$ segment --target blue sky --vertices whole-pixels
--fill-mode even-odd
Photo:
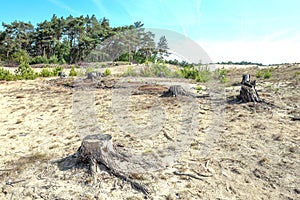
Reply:
[[[53,14],[66,17],[70,14],[74,16],[87,15],[95,14],[98,18],[107,17],[113,26],[133,24],[136,21],[142,21],[146,27],[172,30],[182,34],[190,38],[199,44],[215,62],[220,61],[241,61],[243,60],[268,64],[287,62],[300,62],[300,14],[299,10],[300,6],[300,1],[296,0],[30,0],[28,1],[22,0],[1,1],[1,8],[0,21],[9,23],[15,20],[26,21],[31,21],[35,26],[36,23],[51,19]]]

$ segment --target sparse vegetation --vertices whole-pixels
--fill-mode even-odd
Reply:
[[[108,69],[105,69],[104,74],[104,76],[108,76],[112,74],[111,73],[110,69],[106,68]]]
[[[261,69],[258,69],[256,73],[256,77],[259,78],[263,77],[263,73]]]
[[[272,77],[272,74],[270,69],[267,69],[264,74],[263,77],[264,79],[268,79]]]
[[[124,71],[123,76],[127,77],[125,76],[132,76],[130,77],[136,76],[136,72],[134,70],[132,66],[129,66],[125,72]]]
[[[223,66],[222,68],[218,68],[216,72],[217,77],[220,81],[221,83],[225,83],[229,80],[227,80],[227,75],[226,77],[227,73],[227,71]]]
[[[197,93],[198,93],[203,90],[202,86],[200,85],[199,84],[196,88]]]
[[[28,80],[32,80],[38,77],[38,73],[34,72],[34,71],[29,64],[25,63],[21,63],[17,69],[15,71],[15,75],[17,78],[17,79],[21,80],[23,79]]]
[[[78,72],[76,71],[74,66],[73,65],[70,71],[69,76],[77,76],[78,74]]]
[[[90,73],[95,71],[96,70],[92,67],[88,67],[85,72],[85,76],[86,75]]]
[[[48,77],[53,76],[53,71],[51,71],[47,66],[45,69],[44,67],[40,73],[40,76],[44,77]]]
[[[57,66],[53,68],[53,76],[57,76],[59,75],[57,74],[65,69],[61,66]]]
[[[300,74],[300,72],[299,71],[295,71],[297,72],[294,72],[293,78],[298,78]]]
[[[3,68],[0,68],[0,80],[4,80],[9,81],[16,80],[16,79],[15,75],[10,72],[10,71]]]
[[[40,73],[34,72],[34,71],[30,65],[25,63],[23,63],[19,65],[19,66],[15,71],[15,73],[11,73],[10,71],[3,68],[0,68],[0,80],[12,81],[15,80],[32,80],[38,77],[44,77],[57,76],[59,71],[63,71],[63,67],[59,66],[55,67],[51,70],[51,69],[48,64],[46,67],[42,69]]]
[[[183,68],[181,71],[182,77],[189,79],[194,79],[198,82],[206,82],[210,80],[211,73],[208,67],[209,66],[200,66],[196,67],[192,65],[193,66],[188,66]]]
[[[268,69],[264,70],[258,69],[256,72],[256,77],[258,78],[262,78],[263,76],[264,79],[268,79],[272,77],[272,74],[271,69]]]

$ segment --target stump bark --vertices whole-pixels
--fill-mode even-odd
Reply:
[[[148,189],[144,185],[137,182],[128,177],[128,172],[121,170],[116,161],[125,160],[130,163],[124,154],[120,154],[115,148],[115,146],[112,141],[112,136],[108,134],[97,134],[95,135],[89,135],[84,138],[81,145],[77,151],[79,160],[82,162],[86,163],[90,166],[90,170],[93,176],[96,174],[97,170],[100,166],[98,165],[104,165],[111,174],[117,177],[130,183],[133,188],[147,195],[149,194]]]
[[[242,101],[246,103],[247,102],[261,102],[261,100],[258,94],[256,88],[255,90],[256,82],[255,80],[251,82],[250,79],[250,75],[248,74],[244,74],[242,77],[241,88],[239,97]]]
[[[193,96],[193,95],[189,93],[180,85],[173,85],[169,87],[168,91],[165,91],[162,95],[162,97],[172,97],[181,96],[179,95],[184,96]]]

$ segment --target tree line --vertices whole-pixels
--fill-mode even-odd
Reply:
[[[31,64],[47,63],[74,64],[84,61],[90,62],[107,61],[107,60],[118,61],[138,62],[139,63],[161,59],[168,55],[168,46],[166,37],[162,36],[156,45],[154,33],[145,30],[144,25],[140,22],[136,22],[132,25],[128,25],[115,27],[111,26],[107,18],[97,19],[95,15],[74,17],[71,15],[66,18],[53,15],[50,21],[46,20],[40,23],[35,27],[29,22],[15,21],[9,24],[3,22],[2,25],[4,30],[0,32],[0,61],[4,61],[7,63],[13,63],[20,64],[24,62]]]

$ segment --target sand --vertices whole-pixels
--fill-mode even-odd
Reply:
[[[300,193],[300,121],[293,121],[291,117],[300,115],[299,65],[293,65],[274,68],[271,79],[257,79],[257,88],[261,97],[274,105],[248,103],[244,104],[232,103],[231,99],[239,94],[241,74],[248,73],[255,75],[255,68],[232,69],[228,75],[228,82],[220,85],[224,102],[214,103],[211,98],[204,97],[210,92],[207,88],[218,88],[215,84],[201,83],[203,90],[198,94],[204,98],[187,97],[182,99],[174,97],[162,98],[160,96],[163,90],[172,84],[180,84],[190,91],[196,93],[197,83],[188,80],[148,78],[133,78],[124,80],[118,77],[102,78],[103,82],[91,91],[95,98],[92,107],[95,112],[93,117],[101,124],[101,130],[95,129],[93,133],[106,133],[112,135],[114,143],[122,144],[125,150],[131,150],[133,154],[142,155],[151,161],[155,161],[151,155],[155,153],[163,160],[159,167],[140,169],[136,165],[128,166],[129,175],[137,181],[146,185],[150,192],[149,199],[300,199]],[[105,170],[99,170],[95,178],[90,175],[87,167],[67,167],[55,161],[74,155],[81,143],[82,134],[77,134],[82,130],[87,130],[75,119],[85,119],[84,113],[76,113],[78,106],[74,100],[79,91],[73,88],[64,86],[63,83],[72,83],[72,79],[62,80],[54,78],[41,78],[31,81],[0,82],[0,122],[1,126],[0,137],[0,199],[143,199],[145,195],[132,188],[129,184],[110,174]],[[169,155],[168,147],[175,146],[176,155],[164,160]],[[155,129],[160,126],[161,107],[166,111],[161,128]],[[127,99],[117,95],[130,89],[131,92]],[[129,111],[125,117],[122,109],[127,102]],[[154,127],[150,116],[155,116]],[[150,132],[148,137],[142,135]],[[135,127],[130,127],[132,121]]]

